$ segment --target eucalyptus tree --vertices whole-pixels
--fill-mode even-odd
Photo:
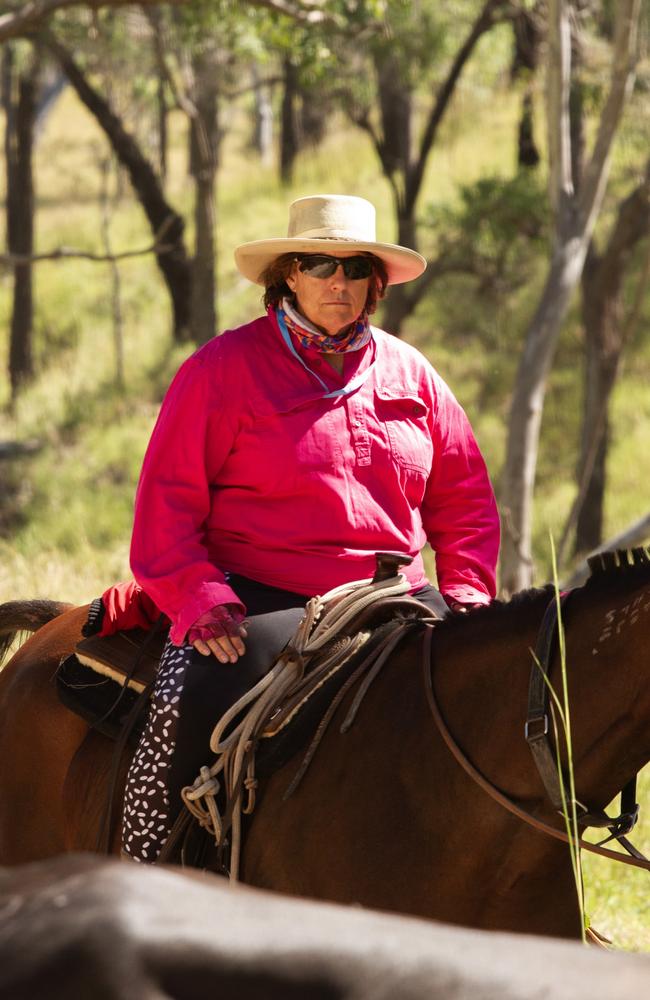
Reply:
[[[638,69],[639,87],[631,97],[622,127],[626,166],[617,172],[625,175],[607,197],[605,205],[607,224],[600,224],[590,241],[580,282],[581,317],[584,333],[584,383],[580,451],[576,474],[577,490],[558,548],[558,562],[568,551],[571,540],[574,555],[592,551],[602,543],[610,429],[610,403],[624,351],[630,347],[640,325],[643,302],[650,276],[650,161],[647,157],[650,123],[645,108],[650,69],[642,60]],[[603,104],[604,96],[597,49],[605,43],[612,44],[614,27],[611,4],[591,5],[584,0],[573,23],[572,57],[574,65],[570,101],[574,188],[579,191],[583,175],[584,140],[588,110]],[[639,25],[639,53],[646,51],[650,37],[650,8],[641,6]]]
[[[185,220],[170,202],[146,144],[138,135],[137,126],[141,117],[129,111],[131,90],[109,81],[131,81],[138,76],[133,69],[133,53],[139,50],[140,68],[143,64],[142,43],[143,18],[138,25],[139,38],[134,39],[134,26],[108,12],[90,19],[85,11],[75,11],[74,16],[59,17],[52,26],[40,30],[42,44],[57,62],[78,96],[104,133],[116,158],[128,175],[135,195],[144,212],[157,244],[155,251],[156,261],[171,300],[174,338],[180,340],[189,338],[191,273],[185,242]],[[122,60],[123,73],[115,72]],[[125,120],[130,114],[131,122]]]
[[[509,417],[506,457],[501,490],[501,501],[504,529],[502,548],[502,588],[509,593],[531,585],[533,573],[531,544],[533,495],[545,391],[560,331],[574,291],[580,280],[590,241],[602,203],[607,182],[612,145],[633,83],[636,54],[636,33],[640,11],[640,0],[622,0],[617,4],[609,88],[602,110],[592,151],[585,164],[579,191],[574,190],[569,104],[571,74],[570,3],[566,0],[549,0],[549,148],[550,192],[555,215],[553,243],[546,281],[538,304],[527,331],[516,377]]]

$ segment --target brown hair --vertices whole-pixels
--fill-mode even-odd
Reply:
[[[286,281],[296,259],[296,253],[288,253],[278,257],[267,267],[261,276],[265,287],[263,302],[265,307],[275,307],[286,297],[292,298],[293,294]],[[388,281],[388,274],[383,261],[371,254],[373,265],[373,274],[369,283],[365,309],[368,315],[372,314],[376,308],[378,300],[384,297]]]

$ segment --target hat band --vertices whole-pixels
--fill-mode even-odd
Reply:
[[[291,235],[287,238],[296,239],[329,239],[346,240],[352,242],[374,243],[376,240],[374,234],[360,233],[356,234],[347,230],[323,229],[314,229]]]

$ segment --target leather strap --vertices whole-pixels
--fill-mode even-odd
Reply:
[[[546,609],[539,632],[530,673],[527,721],[525,725],[525,736],[550,801],[558,812],[563,813],[562,789],[557,754],[551,747],[549,728],[549,679],[551,664],[559,643],[559,617],[571,596],[570,591],[562,595],[558,601],[554,594]],[[636,802],[636,776],[625,787],[621,793],[621,811],[617,817],[611,817],[603,810],[589,810],[578,802],[578,824],[583,827],[607,828],[611,834],[601,844],[617,839],[632,856],[643,857],[624,837],[634,826],[638,817],[639,806]],[[568,788],[568,781],[564,779],[564,787]]]
[[[429,706],[438,730],[448,748],[458,763],[465,771],[487,794],[504,808],[535,829],[565,843],[571,842],[566,833],[538,819],[518,805],[492,784],[476,767],[468,758],[452,735],[443,718],[438,705],[433,687],[432,648],[432,627],[424,626],[422,661],[425,690]],[[642,857],[628,856],[588,842],[580,838],[579,845],[584,850],[619,862],[650,871],[650,861]]]

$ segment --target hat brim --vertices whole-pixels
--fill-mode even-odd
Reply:
[[[344,239],[308,238],[284,238],[260,240],[248,242],[235,249],[235,260],[238,270],[253,283],[263,284],[262,276],[270,264],[280,256],[287,253],[328,253],[337,255],[341,250],[372,254],[382,260],[386,268],[390,285],[403,283],[417,278],[423,273],[427,265],[425,258],[415,251],[397,245]]]

